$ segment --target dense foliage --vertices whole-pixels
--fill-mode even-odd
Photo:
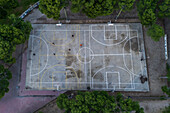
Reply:
[[[163,1],[159,6],[158,16],[162,18],[165,17],[170,17],[170,0],[163,0]]]
[[[124,11],[132,9],[134,4],[135,0],[120,0],[118,1],[117,1],[119,8],[119,9],[123,9]]]
[[[156,14],[155,13],[157,4],[157,0],[141,0],[137,3],[137,7],[139,18],[140,19],[142,24],[148,26],[154,24],[156,21]]]
[[[5,19],[7,15],[7,11],[1,7],[0,8],[0,18],[4,19],[4,17]]]
[[[5,69],[3,65],[0,65],[0,100],[5,94],[6,93],[10,90],[8,88],[9,84],[9,81],[12,77],[12,73],[7,69]]]
[[[92,18],[96,18],[98,16],[104,16],[109,15],[113,12],[114,8],[116,2],[112,0],[92,0],[89,2],[87,1],[84,3],[83,12],[84,13],[89,17]]]
[[[148,29],[147,34],[149,36],[155,41],[159,41],[162,36],[164,36],[164,31],[162,27],[156,24],[154,24]]]
[[[40,11],[45,14],[50,18],[58,19],[60,16],[60,10],[67,5],[67,2],[70,1],[71,5],[71,11],[74,13],[81,12],[85,14],[89,17],[91,18],[95,18],[99,16],[103,16],[110,15],[112,12],[113,14],[114,9],[119,9],[128,10],[132,8],[135,1],[136,0],[119,0],[121,1],[113,0],[66,0],[54,0],[56,1],[50,0],[40,0]]]
[[[3,7],[3,9],[7,9],[7,10],[15,8],[19,5],[18,4],[17,0],[0,0],[0,7]]]
[[[60,95],[57,99],[57,104],[60,109],[66,109],[64,110],[68,113],[90,113],[88,112],[95,113],[103,113],[120,112],[127,112],[136,111],[136,113],[144,113],[143,108],[140,108],[139,103],[135,101],[132,101],[132,99],[126,98],[124,98],[121,94],[117,94],[117,96],[116,97],[112,96],[109,96],[108,93],[103,91],[101,92],[93,91],[95,92],[79,92],[76,96],[76,97],[72,99],[68,99],[67,95],[63,94]]]
[[[161,88],[164,93],[166,93],[170,98],[170,88],[169,88],[166,86],[162,86],[162,88]],[[167,73],[166,76],[167,76],[169,83],[170,81],[170,67],[167,63],[166,66]]]
[[[9,18],[9,19],[11,23],[11,25],[0,25],[0,59],[7,63],[14,63],[15,61],[16,60],[12,57],[12,53],[15,51],[16,45],[24,43],[28,38],[32,28],[31,24],[29,22],[25,22],[22,20],[18,18],[13,15],[12,14]]]
[[[11,25],[16,28],[21,30],[24,35],[24,39],[23,42],[22,42],[18,44],[24,43],[28,38],[29,40],[29,36],[32,29],[32,27],[31,23],[27,21],[23,21],[22,19],[17,17],[13,14],[9,16],[9,20]]]
[[[166,66],[167,74],[166,75],[168,79],[169,83],[170,81],[170,67],[167,62]]]
[[[67,5],[67,0],[40,0],[40,3],[39,8],[41,12],[47,15],[47,17],[56,19],[57,20],[60,16],[60,10]]]
[[[169,98],[170,96],[170,89],[166,86],[162,86],[162,88],[161,88],[163,92],[167,94]]]

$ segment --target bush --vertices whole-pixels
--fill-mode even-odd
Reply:
[[[162,27],[156,24],[154,24],[148,29],[147,34],[149,36],[155,41],[159,41],[162,36],[164,36],[164,31]]]
[[[162,86],[161,88],[163,92],[167,94],[169,98],[170,96],[170,89],[166,86]]]
[[[10,90],[8,88],[9,84],[9,81],[12,77],[12,73],[7,69],[3,67],[5,66],[1,65],[0,66],[0,100],[5,94],[6,93]]]

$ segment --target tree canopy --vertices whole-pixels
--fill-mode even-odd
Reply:
[[[18,4],[17,0],[0,0],[0,6],[3,7],[3,8],[9,10],[7,9],[12,9],[17,7],[18,5]]]
[[[122,94],[117,94],[117,96],[116,97],[112,96],[109,96],[107,92],[101,91],[95,91],[93,92],[80,92],[72,99],[68,99],[67,95],[65,94],[61,94],[57,99],[57,104],[60,109],[66,109],[64,110],[68,113],[90,113],[88,112],[95,113],[102,113],[119,112],[127,112],[136,111],[136,113],[144,113],[143,110],[143,108],[140,108],[139,103],[135,101],[132,101],[132,99],[126,98],[121,95]]]
[[[9,84],[9,81],[12,77],[12,73],[7,69],[3,67],[5,66],[1,65],[0,66],[0,100],[5,94],[6,93],[10,90],[8,88]]]
[[[6,18],[7,14],[7,11],[1,7],[0,8],[0,13],[1,11],[0,15],[0,19],[2,19]]]
[[[104,16],[109,15],[113,12],[115,4],[116,4],[116,1],[112,0],[91,0],[90,2],[86,1],[84,4],[83,11],[82,9],[83,13],[85,13],[88,17],[92,18],[96,18],[98,16]]]
[[[67,5],[67,0],[40,0],[40,3],[39,8],[41,12],[47,15],[47,17],[56,19],[57,20],[60,16],[60,10]]]
[[[132,8],[134,4],[135,0],[121,0],[117,1],[119,8],[119,9],[123,9],[124,11],[132,9]]]
[[[162,36],[164,36],[164,31],[162,27],[156,24],[154,24],[148,29],[147,34],[149,36],[155,41],[159,41]]]
[[[9,17],[9,21],[12,26],[16,28],[21,30],[24,35],[24,40],[18,44],[24,43],[27,39],[29,39],[29,36],[32,29],[32,27],[31,23],[27,21],[23,21],[22,19],[17,17],[13,14],[12,13]]]
[[[159,7],[158,11],[159,9],[158,13],[158,17],[162,17],[160,18],[166,17],[170,17],[170,0],[163,0],[163,1],[159,6]]]
[[[29,35],[31,31],[32,27],[30,23],[29,22],[25,22],[22,20],[18,18],[13,15],[9,17],[9,19],[11,23],[10,24],[12,25],[0,25],[0,59],[7,63],[14,63],[15,61],[16,60],[12,57],[12,53],[15,51],[16,45],[24,43],[29,37]]]
[[[153,25],[151,24],[155,24],[156,20],[156,14],[155,14],[157,3],[158,0],[141,0],[137,3],[137,7],[139,18],[140,19],[142,24],[146,26]]]

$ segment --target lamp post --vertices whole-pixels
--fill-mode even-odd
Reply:
[[[70,21],[70,19],[69,21],[67,15],[66,11],[66,7],[64,7],[64,11],[66,19],[66,23],[69,23]]]
[[[122,5],[122,7],[115,19],[116,22],[117,20],[117,19],[120,15],[122,11],[126,6],[125,4],[123,7]]]

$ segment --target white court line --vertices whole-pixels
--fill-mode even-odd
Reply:
[[[93,54],[89,56],[116,56],[123,55],[121,56],[126,55],[132,55],[130,54],[126,53],[128,54]]]
[[[42,37],[41,40],[43,40],[47,48],[47,60],[45,65],[43,69],[37,73],[30,76],[34,76],[40,73],[45,70],[46,66],[47,66],[48,60],[49,48],[46,42]],[[39,37],[35,36],[33,37],[41,39]],[[34,35],[29,35],[32,36]],[[32,60],[31,59],[31,61],[32,61]]]
[[[103,56],[103,67],[105,67],[106,67],[105,58],[105,56]],[[106,72],[105,68],[104,69],[104,76],[103,74],[104,78],[104,81],[106,81],[105,75],[106,77]],[[103,49],[103,53],[104,55],[104,51]]]
[[[117,39],[117,29],[115,24],[115,28],[116,36],[116,41]]]
[[[140,76],[136,74],[129,70],[125,62],[125,55],[123,55],[123,59],[124,65],[129,73],[135,74],[134,75],[139,77]],[[135,38],[137,38],[135,37],[137,36],[133,37],[127,40],[126,41],[124,44],[123,48],[123,52],[124,54],[124,49],[127,42],[132,39]]]
[[[92,80],[92,82],[94,78],[97,73],[106,68],[115,68],[116,67],[125,71],[129,74],[130,77],[131,75],[127,70],[122,67],[116,66],[108,66],[100,69],[93,75]],[[92,87],[93,89],[93,84]]]
[[[85,81],[87,81],[87,72],[86,67],[86,63],[85,64]],[[86,37],[85,32],[84,30],[84,42],[86,48],[86,45],[86,38],[85,37]],[[86,49],[85,50],[85,63],[86,61],[87,63],[86,57],[87,59],[86,53]]]
[[[91,62],[90,62],[89,66],[90,70],[89,68],[90,72],[90,89],[92,86],[92,79],[91,68],[92,70],[91,66]],[[91,46],[91,39],[90,41],[91,37],[90,33],[91,31],[90,32],[91,28],[90,30],[91,26],[89,26],[89,49]]]
[[[31,61],[29,62],[31,62],[30,67],[30,80],[31,82],[31,78],[32,66],[32,51],[30,57],[31,57]],[[33,50],[33,42],[34,30],[33,31],[33,36],[31,36],[31,50]],[[30,41],[29,40],[29,42],[30,42]]]
[[[119,89],[120,87],[120,83],[121,85],[120,80],[120,73],[118,71],[119,83]]]
[[[93,30],[92,29],[91,27],[91,36],[94,40],[102,45],[106,46],[110,46],[117,45],[121,43],[127,39],[128,37],[128,36],[121,41],[117,43],[113,44],[106,44],[99,41],[94,37],[92,31],[95,31]],[[128,31],[126,31],[127,33],[128,35]],[[124,29],[124,31],[125,31],[125,30]]]
[[[135,89],[133,88],[115,88],[115,87],[114,85],[114,89],[112,88],[108,88],[107,90],[113,90],[115,91],[116,90],[121,90],[125,91],[129,89],[130,90]],[[106,90],[105,88],[91,88],[94,90]],[[142,90],[133,90],[136,91],[144,91]]]
[[[106,87],[108,90],[108,82],[107,75],[107,71],[106,73]]]
[[[80,62],[86,64],[86,63],[90,63],[94,58],[93,56],[91,60],[90,58],[90,61],[86,62],[82,62],[79,58],[79,54],[81,50],[85,48],[85,49],[89,49],[92,53],[93,55],[93,52],[90,48],[86,47],[82,47],[78,52],[76,56],[79,61]]]
[[[63,84],[68,83],[70,83],[77,84],[77,82],[53,82],[54,83],[58,84],[57,83]],[[93,82],[93,84],[105,84],[107,82]],[[90,82],[80,82],[79,84],[90,84]],[[51,84],[52,82],[42,82],[42,84]],[[122,84],[126,85],[124,84],[131,85],[131,83],[120,83],[120,86]],[[37,84],[41,82],[30,82],[28,83],[33,83]],[[135,83],[133,84],[141,85],[141,83]],[[118,83],[114,83],[112,84],[119,85],[119,83]]]
[[[133,62],[133,58],[132,60],[133,54],[131,44],[131,40],[130,40],[129,41],[130,49],[131,56],[130,54],[131,60],[132,71],[134,74]],[[134,75],[132,73],[131,84],[132,82],[131,86],[134,87],[136,86],[133,85],[134,81]],[[129,39],[130,39],[130,37],[131,35],[129,31],[128,34],[129,32]],[[129,29],[129,28],[128,27],[128,29]]]
[[[105,24],[104,27],[104,40],[106,40],[105,33],[106,29],[105,31]]]
[[[107,77],[108,73],[109,73],[113,74],[111,73],[115,74],[116,73],[118,77],[117,76],[118,80],[118,83],[111,83],[113,84],[118,84],[120,89],[120,73],[118,72],[106,72],[106,80],[107,90],[108,88],[108,78]],[[114,86],[115,86],[116,85],[114,85]]]
[[[59,90],[59,86],[61,85],[55,85],[53,86],[57,86],[57,90]],[[54,83],[54,82],[53,81],[53,83]]]
[[[89,30],[34,30],[40,32],[44,32],[57,31],[91,31]],[[136,30],[116,30],[119,31],[138,31]],[[100,31],[100,32],[104,30],[91,30],[94,31]],[[114,31],[112,30],[105,30],[108,31]]]

